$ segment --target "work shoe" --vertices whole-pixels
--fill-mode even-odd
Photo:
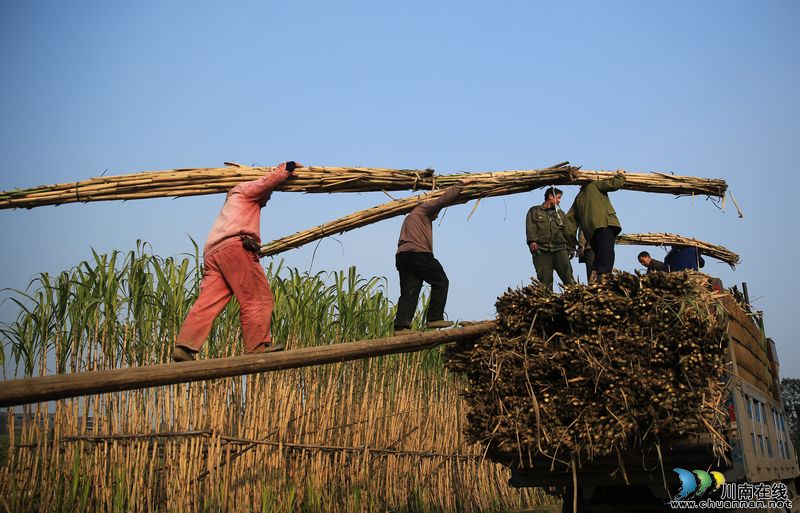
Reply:
[[[174,362],[178,362],[195,361],[195,352],[181,346],[176,346],[173,351],[172,355],[172,359]]]
[[[252,351],[248,354],[258,354],[274,352],[285,350],[285,346],[282,344],[273,344],[266,342],[260,344]]]
[[[409,327],[406,327],[402,328],[394,328],[393,331],[393,336],[404,335],[410,334],[414,331]]]
[[[443,328],[448,328],[455,325],[454,321],[440,320],[434,321],[427,321],[426,327],[430,329]]]

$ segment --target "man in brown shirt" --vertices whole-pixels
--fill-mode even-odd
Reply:
[[[445,190],[443,194],[432,200],[421,202],[406,216],[401,229],[396,256],[396,267],[399,273],[401,294],[399,300],[394,326],[395,333],[406,330],[410,330],[423,282],[428,282],[431,286],[431,294],[427,317],[427,328],[439,328],[452,326],[453,322],[443,320],[449,281],[440,262],[433,255],[433,244],[432,223],[442,209],[452,204],[461,192],[464,186],[473,183],[472,178],[461,181]]]

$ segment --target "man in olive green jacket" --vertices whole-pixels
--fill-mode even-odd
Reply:
[[[543,204],[530,207],[526,217],[526,239],[533,258],[538,280],[553,290],[553,274],[554,268],[563,283],[567,285],[575,283],[572,271],[566,237],[564,232],[565,214],[558,208],[562,195],[562,191],[552,187],[547,189],[544,196],[545,200]]]
[[[586,236],[595,255],[593,275],[599,276],[611,272],[614,264],[614,245],[616,236],[621,232],[621,226],[614,209],[608,197],[608,192],[616,191],[624,185],[626,177],[623,170],[619,170],[612,178],[594,181],[582,186],[572,206],[567,214],[565,222],[565,230],[570,246],[574,248],[577,243],[576,234],[578,226]]]

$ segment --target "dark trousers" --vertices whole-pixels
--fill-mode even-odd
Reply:
[[[585,263],[587,282],[588,282],[594,269],[594,264],[595,256],[594,252],[590,247],[586,247],[583,251],[583,255],[579,260],[579,262]]]
[[[395,329],[410,328],[415,313],[423,281],[431,284],[431,294],[427,317],[428,321],[442,320],[449,286],[449,281],[440,262],[430,253],[408,252],[401,252],[396,254],[396,267],[399,273],[401,294],[398,302],[398,306],[394,325]]]
[[[540,250],[533,255],[533,261],[538,280],[553,291],[553,271],[555,270],[564,285],[573,285],[575,282],[567,249],[557,251],[551,252]]]
[[[613,268],[615,257],[615,239],[618,232],[615,228],[609,227],[605,227],[596,229],[591,238],[590,244],[594,254],[594,269],[598,275],[603,274],[610,273]]]

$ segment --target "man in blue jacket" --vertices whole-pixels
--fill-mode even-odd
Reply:
[[[683,270],[692,270],[697,271],[704,266],[705,262],[700,253],[696,247],[673,245],[671,249],[666,256],[664,262],[665,269],[669,272],[675,272]]]

